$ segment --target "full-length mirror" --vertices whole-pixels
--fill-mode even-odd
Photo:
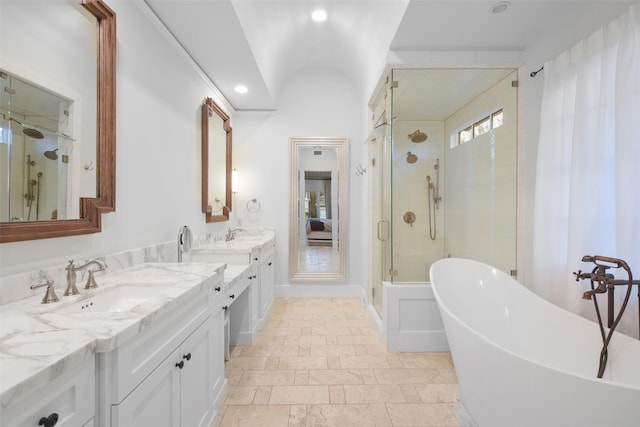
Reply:
[[[343,138],[292,138],[291,143],[291,183],[290,246],[290,278],[295,281],[342,280],[346,279],[347,227],[347,170],[348,140]]]
[[[206,98],[202,106],[202,210],[206,215],[206,222],[217,222],[228,221],[232,205],[231,175],[232,167],[232,130],[230,124],[230,119],[223,109],[210,98]]]
[[[115,121],[116,23],[115,13],[101,0],[83,0],[80,5],[64,0],[54,0],[46,2],[8,2],[2,6],[0,38],[3,53],[0,64],[0,78],[3,88],[0,103],[0,170],[0,243],[101,232],[101,214],[115,210]],[[57,43],[61,39],[66,40],[64,47]]]

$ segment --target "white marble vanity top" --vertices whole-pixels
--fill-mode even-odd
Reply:
[[[250,266],[250,264],[228,264],[224,272],[224,282],[227,287],[231,286],[237,280],[241,279],[241,274],[245,272]]]
[[[220,240],[207,242],[199,246],[192,249],[192,252],[203,252],[210,251],[214,252],[241,253],[262,248],[269,245],[273,245],[275,237],[275,230],[267,229],[242,229],[234,233],[234,239],[229,241]]]
[[[60,301],[49,304],[41,304],[44,288],[40,289],[42,294],[0,306],[0,411],[26,393],[42,386],[54,378],[94,357],[96,352],[108,352],[172,312],[200,290],[212,284],[216,276],[223,273],[225,263],[144,263],[112,273],[97,273],[96,278],[99,288],[85,291],[79,282],[80,295],[65,297],[62,289],[56,288]],[[63,309],[79,301],[96,296],[101,292],[113,292],[115,287],[124,283],[139,290],[143,287],[149,290],[153,298],[128,310],[115,312],[68,312]],[[230,280],[236,269],[232,269],[227,274]]]

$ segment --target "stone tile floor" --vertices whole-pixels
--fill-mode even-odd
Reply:
[[[229,382],[229,393],[220,414],[220,426],[282,427],[325,426],[347,427],[380,426],[459,426],[454,416],[457,382],[455,373],[449,353],[389,353],[359,299],[355,298],[278,298],[275,302],[265,327],[256,344],[249,346],[237,346],[232,349],[231,356],[225,367],[225,375]]]

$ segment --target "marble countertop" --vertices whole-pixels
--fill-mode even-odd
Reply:
[[[223,253],[242,253],[257,249],[261,249],[266,246],[274,244],[275,238],[275,231],[271,229],[243,229],[235,232],[235,238],[230,241],[214,241],[208,242],[197,247],[192,248],[192,252],[204,252],[209,251]]]
[[[226,286],[229,287],[233,285],[235,281],[241,279],[241,274],[245,272],[252,265],[248,264],[228,264],[224,272],[224,281]]]
[[[49,304],[41,304],[44,287],[38,296],[23,299],[0,307],[0,409],[3,409],[26,394],[95,356],[96,352],[109,352],[168,314],[201,290],[212,285],[223,273],[226,281],[233,279],[233,275],[245,270],[235,267],[224,275],[225,263],[144,263],[112,273],[97,273],[96,278],[99,288],[91,290],[82,289],[79,282],[80,295],[67,297],[62,296],[62,291],[57,289],[61,301]],[[127,286],[152,288],[152,300],[133,307],[129,310],[116,312],[58,312],[59,309],[89,298],[126,282]]]

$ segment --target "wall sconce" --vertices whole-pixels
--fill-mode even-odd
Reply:
[[[238,193],[238,170],[234,168],[233,170],[232,168],[231,179],[231,190],[234,194]]]

